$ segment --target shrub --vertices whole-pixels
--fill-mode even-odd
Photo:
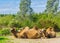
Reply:
[[[15,28],[19,27],[17,28],[21,27],[21,26],[18,20],[14,20],[14,19],[11,21],[10,22],[8,25],[10,27],[17,27]]]
[[[4,29],[0,30],[0,35],[9,35],[10,33],[10,29]]]

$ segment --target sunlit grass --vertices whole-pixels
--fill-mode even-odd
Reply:
[[[14,43],[9,40],[11,39],[8,39],[8,38],[4,36],[0,36],[0,43]]]

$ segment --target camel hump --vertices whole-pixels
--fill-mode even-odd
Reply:
[[[30,38],[34,38],[37,33],[38,33],[37,30],[36,30],[32,28],[33,29],[29,29],[26,34],[27,34],[27,37]]]
[[[21,32],[20,35],[22,35],[29,30],[29,27],[25,27]]]

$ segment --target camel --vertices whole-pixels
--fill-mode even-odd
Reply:
[[[46,30],[46,37],[49,38],[55,38],[56,36],[56,31],[55,33],[54,28],[50,27]]]
[[[37,26],[32,27],[34,28],[29,29],[29,27],[27,26],[21,30],[15,31],[17,30],[13,27],[11,31],[16,38],[24,38],[33,39],[42,38],[40,37],[47,38],[45,37],[50,38],[55,38],[56,36],[56,31],[55,33],[54,28],[50,27],[46,29],[41,29],[37,28]]]

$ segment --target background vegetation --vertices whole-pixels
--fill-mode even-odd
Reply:
[[[10,34],[10,30],[11,28],[9,27],[16,27],[16,29],[23,28],[21,27],[29,26],[30,28],[36,25],[36,26],[40,28],[40,29],[50,27],[50,26],[55,28],[56,31],[60,31],[60,11],[58,11],[59,1],[60,0],[49,0],[47,1],[46,10],[44,12],[40,13],[35,13],[31,7],[31,0],[21,0],[20,7],[19,6],[20,11],[18,12],[16,13],[18,14],[0,14],[0,35],[5,35]]]

